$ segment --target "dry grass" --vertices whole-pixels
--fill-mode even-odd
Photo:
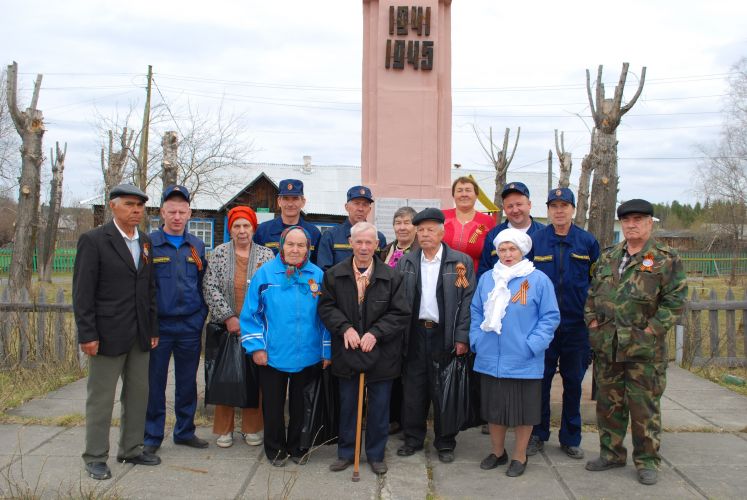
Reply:
[[[747,385],[739,386],[740,385],[729,384],[722,381],[722,376],[729,374],[739,377],[743,379],[747,379],[747,367],[732,367],[710,366],[705,366],[701,367],[694,367],[690,369],[690,371],[700,376],[742,395],[747,396]]]
[[[80,368],[76,362],[43,362],[31,367],[14,367],[0,372],[0,416],[8,409],[16,407],[33,398],[44,395],[84,376],[84,372]]]

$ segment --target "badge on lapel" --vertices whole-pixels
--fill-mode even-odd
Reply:
[[[142,253],[142,257],[145,264],[149,263],[150,245],[149,243],[144,243],[143,246]]]
[[[457,276],[455,283],[456,288],[466,288],[470,285],[466,277],[466,273],[467,271],[466,267],[463,263],[459,262],[455,267]]]

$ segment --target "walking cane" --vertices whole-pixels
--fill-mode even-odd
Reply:
[[[356,435],[355,447],[354,466],[352,481],[356,482],[360,481],[359,471],[361,439],[362,419],[362,414],[364,391],[364,383],[365,373],[361,372],[359,376],[359,388],[357,412]]]

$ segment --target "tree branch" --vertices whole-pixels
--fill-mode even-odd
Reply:
[[[590,111],[596,124],[597,117],[596,119],[596,111],[593,100],[591,91],[590,82],[590,73],[588,69],[586,69],[586,83],[587,95],[590,108]]]
[[[35,111],[37,109],[37,105],[43,76],[42,74],[38,74],[35,82],[32,100],[30,105],[30,109]]]
[[[631,109],[638,99],[642,92],[645,80],[646,70],[645,65],[642,69],[641,75],[638,88],[632,99],[624,106],[621,108],[620,117],[626,113]]]
[[[506,165],[506,169],[507,171],[508,167],[512,161],[516,151],[520,135],[521,128],[519,126],[517,129],[517,133],[514,144],[512,152],[510,158],[508,158]]]
[[[17,75],[18,65],[14,60],[13,64],[7,66],[7,98],[10,116],[19,135],[22,135],[25,128],[25,118],[18,108],[17,101]]]

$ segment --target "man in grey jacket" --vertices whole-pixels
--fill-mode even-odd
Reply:
[[[470,302],[475,289],[475,280],[472,259],[465,254],[451,249],[442,242],[444,234],[444,214],[437,208],[427,208],[414,217],[413,224],[417,226],[417,237],[420,248],[402,257],[397,267],[404,275],[405,296],[412,307],[412,315],[409,329],[405,336],[403,348],[405,356],[403,374],[403,427],[406,443],[396,452],[400,456],[409,456],[423,448],[426,431],[426,421],[430,404],[434,405],[434,446],[437,450],[440,462],[449,463],[454,460],[454,449],[456,445],[456,432],[446,432],[441,427],[441,410],[436,392],[436,374],[432,360],[446,358],[453,354],[464,355],[469,349]]]

